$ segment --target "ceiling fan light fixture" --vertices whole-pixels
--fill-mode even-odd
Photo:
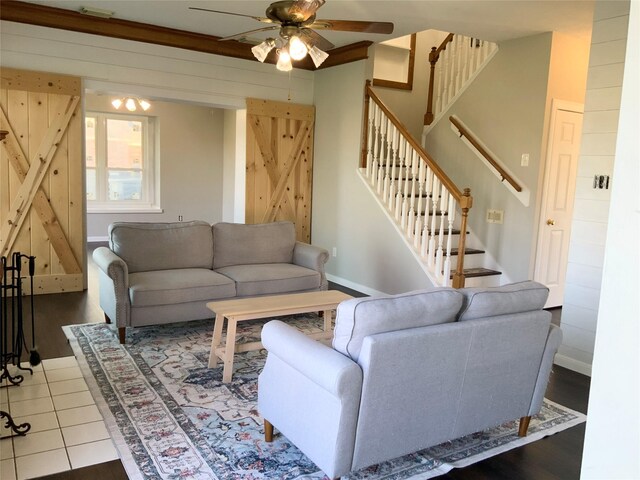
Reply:
[[[276,67],[278,70],[286,72],[291,71],[293,67],[292,65],[291,58],[289,52],[285,49],[280,49],[278,52],[278,61]]]
[[[256,59],[260,61],[260,62],[264,62],[268,54],[275,46],[275,40],[272,38],[267,38],[266,40],[259,44],[251,48],[251,50]]]
[[[329,55],[325,52],[321,50],[315,45],[310,48],[308,52],[316,68],[317,68],[327,59]]]
[[[299,38],[296,34],[289,39],[288,45],[288,49],[291,59],[296,60],[302,60],[306,56],[308,52],[308,48],[304,41]]]

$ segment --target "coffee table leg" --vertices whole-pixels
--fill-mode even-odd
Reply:
[[[224,355],[223,383],[229,383],[232,379],[234,356],[235,350],[236,332],[237,322],[234,318],[229,318],[227,324],[227,332],[226,347]]]
[[[224,315],[216,314],[210,354],[209,359],[208,368],[215,368],[218,361],[218,357],[215,352],[215,349],[220,345],[224,321]]]
[[[324,331],[328,333],[332,332],[331,331],[332,311],[333,310],[325,310],[323,315],[324,319]]]

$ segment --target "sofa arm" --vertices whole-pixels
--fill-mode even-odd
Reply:
[[[325,265],[329,258],[329,253],[326,249],[305,243],[297,241],[294,248],[293,257],[293,262],[294,264],[314,270],[320,273],[321,277],[321,284],[320,289],[325,291],[328,287],[328,284],[325,273]]]
[[[327,346],[308,337],[296,329],[278,320],[274,320],[267,323],[262,330],[262,342],[265,349],[296,370],[334,396],[339,397],[353,388],[354,384],[360,384],[362,375],[360,367],[347,357]]]
[[[128,267],[125,261],[107,247],[97,247],[93,253],[93,259],[99,269],[99,278],[100,306],[108,317],[119,327],[129,326],[129,313],[130,303],[128,295]]]
[[[362,384],[362,370],[357,364],[333,349],[309,338],[294,328],[276,320],[268,323],[263,327],[262,342],[268,352],[265,366],[259,377],[258,392],[258,409],[261,415],[276,428],[331,478],[335,478],[345,474],[351,470]]]
[[[548,382],[554,360],[555,355],[562,341],[562,332],[560,328],[552,324],[550,326],[545,348],[543,354],[529,412],[529,416],[539,413],[542,405]]]

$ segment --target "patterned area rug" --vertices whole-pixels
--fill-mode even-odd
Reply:
[[[265,360],[265,350],[237,354],[231,384],[222,384],[222,366],[212,369],[207,368],[213,321],[200,321],[159,326],[130,329],[126,345],[119,345],[114,327],[104,324],[75,325],[63,327],[98,405],[101,410],[130,479],[232,479],[255,480],[259,479],[318,480],[327,478],[314,464],[282,435],[277,435],[271,444],[264,443],[261,417],[257,410],[257,379]],[[546,400],[542,412],[532,419],[527,438],[517,438],[517,421],[352,473],[344,479],[428,479],[555,433],[585,421],[586,416]],[[321,331],[322,321],[314,314],[293,316],[286,321],[306,332]],[[239,343],[258,339],[263,322],[258,321],[239,324]]]

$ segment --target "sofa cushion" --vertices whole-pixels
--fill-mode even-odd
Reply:
[[[108,226],[110,249],[125,261],[130,273],[157,270],[163,270],[185,268],[212,268],[213,260],[213,237],[210,224],[202,221],[163,223],[149,223],[117,222]]]
[[[321,282],[321,277],[319,273],[310,269],[287,263],[278,263],[274,264],[239,265],[224,267],[215,271],[233,279],[236,283],[237,296],[253,296],[269,294],[275,294],[306,290],[319,289]]]
[[[437,289],[415,291],[393,296],[373,298],[360,298],[341,302],[338,307],[333,342],[333,348],[357,362],[364,338],[370,335],[387,332],[444,323],[453,322],[462,304],[462,295],[456,290],[449,288],[435,288]]]
[[[543,309],[548,296],[549,290],[545,285],[532,281],[525,281],[499,287],[487,288],[468,288],[460,290],[464,298],[462,308],[458,316],[458,321],[463,321],[495,316],[513,314]]]
[[[214,249],[214,269],[235,265],[263,264],[274,263],[292,263],[296,237],[295,228],[292,222],[279,222],[264,224],[249,225],[228,223],[221,222],[213,225]]]
[[[129,293],[132,306],[137,307],[174,304],[198,301],[207,301],[235,296],[236,292],[234,281],[209,269],[198,269],[191,268],[176,270],[160,270],[134,273],[129,275]]]

